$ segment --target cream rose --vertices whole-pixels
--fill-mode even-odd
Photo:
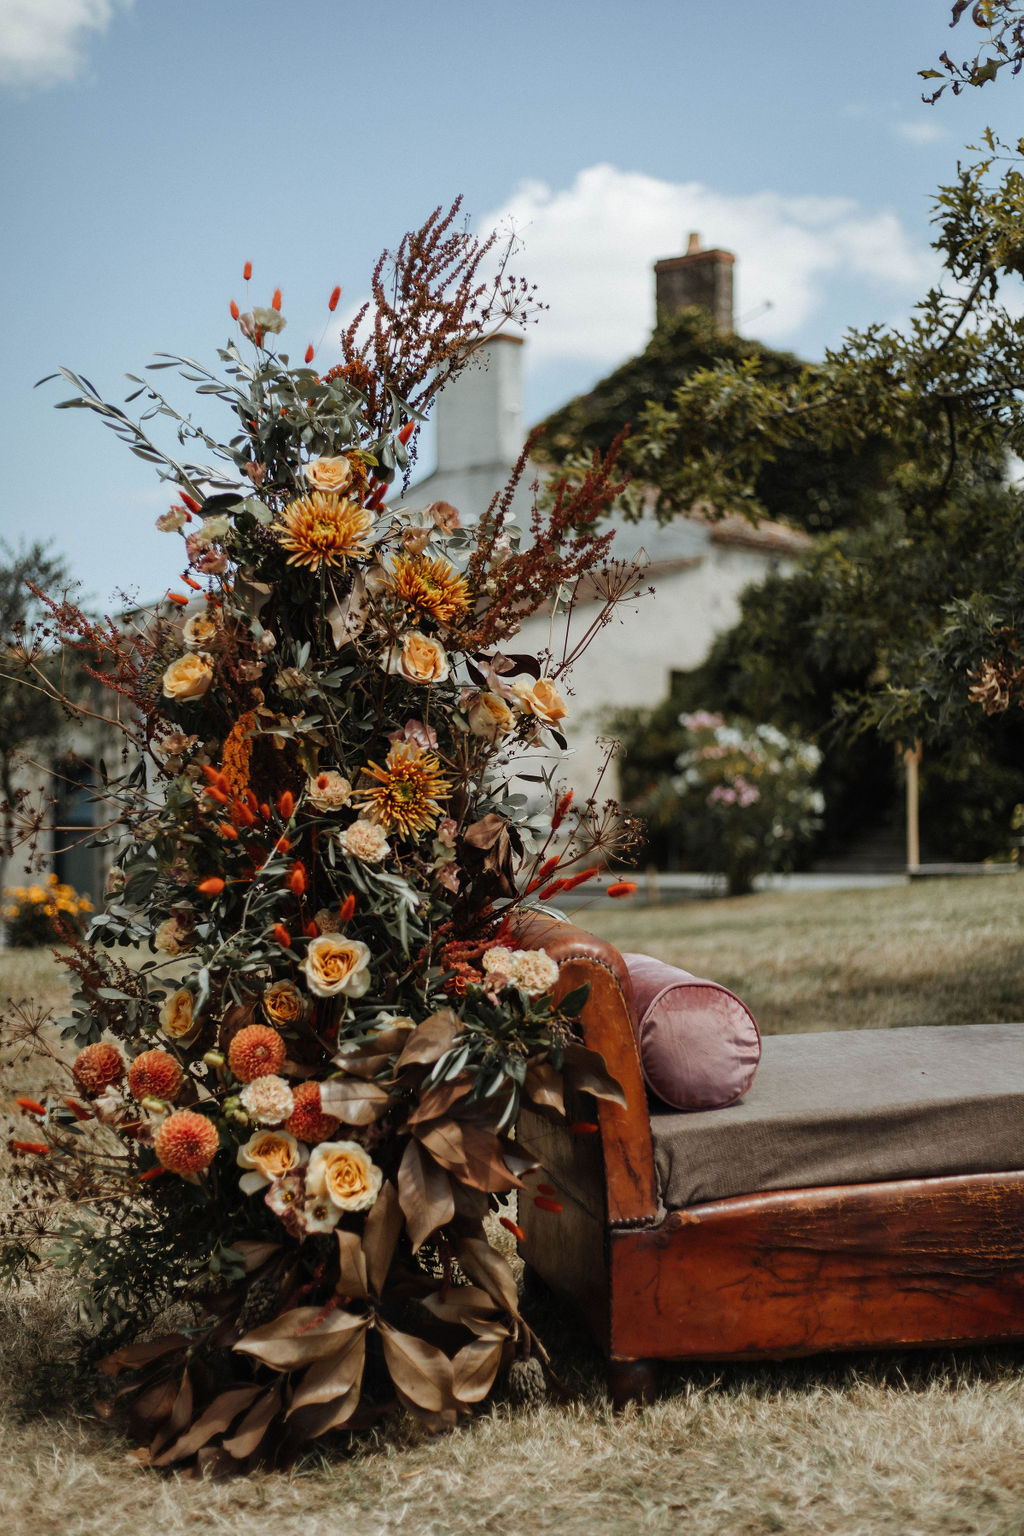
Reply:
[[[336,841],[343,852],[365,863],[380,863],[390,852],[390,845],[383,830],[380,825],[367,819],[359,819],[346,829],[336,834]]]
[[[330,493],[339,493],[347,487],[352,477],[352,464],[346,456],[326,457],[311,461],[304,466],[303,472],[308,485],[317,490]]]
[[[295,1168],[302,1166],[308,1157],[308,1151],[290,1132],[275,1130],[259,1130],[243,1145],[238,1148],[236,1159],[238,1165],[245,1170],[239,1182],[243,1193],[250,1194],[282,1178]]]
[[[193,995],[187,988],[180,988],[167,998],[160,1009],[159,1024],[163,1033],[170,1039],[186,1043],[198,1032],[199,1025],[193,1016]]]
[[[340,1211],[363,1211],[374,1205],[382,1184],[382,1173],[359,1144],[351,1141],[321,1142],[311,1153],[305,1179],[307,1192],[314,1197],[327,1197]]]
[[[191,650],[199,651],[216,637],[219,627],[217,621],[207,613],[196,613],[186,623],[183,630],[183,640],[186,646]]]
[[[486,691],[478,694],[467,710],[467,719],[470,732],[480,738],[493,741],[498,740],[512,729],[514,722],[512,711],[503,699],[497,693]]]
[[[323,771],[314,777],[310,776],[307,780],[307,798],[316,810],[325,813],[340,809],[347,805],[351,796],[352,787],[349,781],[339,771],[331,769]]]
[[[537,718],[542,724],[553,725],[567,716],[568,709],[553,681],[544,677],[533,681],[527,678],[518,680],[510,686],[520,708],[526,713]]]
[[[165,699],[183,700],[200,697],[207,692],[213,682],[213,660],[206,652],[196,652],[180,656],[168,666],[163,675],[162,689]]]
[[[285,1026],[300,1021],[306,1012],[306,1001],[296,986],[291,981],[283,980],[272,984],[263,992],[261,1001],[265,1014],[274,1025]]]
[[[362,997],[370,986],[369,964],[371,959],[369,947],[361,941],[347,939],[334,934],[324,934],[310,941],[303,967],[309,989],[315,996],[326,998],[341,995],[354,998]]]
[[[439,642],[417,631],[410,631],[402,639],[400,647],[393,648],[389,658],[388,670],[413,682],[427,684],[442,682],[449,676],[449,668],[446,654]]]

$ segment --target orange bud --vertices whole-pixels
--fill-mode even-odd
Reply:
[[[286,820],[290,819],[294,811],[294,796],[290,790],[284,790],[278,797],[276,804],[278,811],[282,818]]]
[[[272,932],[275,939],[280,946],[287,948],[291,948],[291,937],[287,930],[282,924],[279,923],[274,925]]]
[[[574,791],[570,789],[561,798],[558,802],[552,818],[551,824],[552,830],[557,830],[569,808],[573,798]]]
[[[247,827],[253,827],[256,818],[248,805],[237,799],[231,805],[231,815],[234,822]]]
[[[541,883],[551,875],[558,866],[560,861],[559,856],[556,855],[546,860],[540,867],[537,873],[537,882]]]
[[[556,1189],[551,1185],[547,1183],[538,1183],[537,1188],[540,1194],[553,1197],[556,1193]]]
[[[285,854],[289,852],[292,846],[291,840],[285,836],[281,836],[274,845],[276,851],[280,853]]]
[[[272,300],[272,308],[276,311],[280,311],[282,304],[282,293],[279,287],[274,292]]]
[[[566,886],[566,880],[559,879],[548,885],[539,892],[539,900],[547,900],[564,890]]]
[[[50,1149],[48,1145],[41,1143],[13,1140],[8,1143],[11,1150],[27,1154],[41,1155],[45,1155],[49,1153]]]
[[[187,606],[191,599],[187,596],[173,591],[168,591],[167,596],[168,600],[173,603],[182,606]]]
[[[413,433],[416,429],[417,423],[414,421],[410,421],[398,432],[398,439],[403,445],[407,444]]]
[[[308,365],[313,361],[315,349],[313,345],[309,343],[304,355],[304,360]]]
[[[265,821],[269,821],[270,817],[270,808],[269,804],[265,802],[261,802],[259,806],[259,811],[262,817]]]
[[[582,884],[601,873],[600,868],[595,866],[566,878],[563,882],[563,890],[568,891]]]
[[[613,898],[628,897],[634,894],[637,888],[637,883],[633,881],[627,880],[613,883],[607,888],[607,895]]]
[[[218,803],[224,805],[228,804],[230,798],[228,794],[217,785],[210,784],[206,788],[206,794],[212,799]]]
[[[556,1214],[561,1213],[563,1209],[562,1204],[551,1198],[544,1196],[536,1196],[533,1203],[539,1209]]]
[[[237,841],[239,835],[237,829],[229,822],[222,822],[218,824],[218,831],[221,836],[230,841]]]
[[[224,890],[226,882],[222,877],[209,877],[198,883],[197,888],[200,893],[211,898],[217,896]]]
[[[199,502],[183,491],[178,491],[181,499],[190,510],[196,513],[201,512],[201,506]]]
[[[319,929],[315,921],[311,919],[305,924],[304,932],[307,937],[312,939],[319,936]]]
[[[340,286],[335,286],[331,294],[328,304],[329,311],[333,312],[336,308],[340,298],[341,292]]]
[[[354,893],[349,893],[346,897],[340,908],[339,916],[341,923],[347,923],[354,914],[356,906],[356,899]]]
[[[577,1135],[589,1135],[596,1134],[599,1128],[597,1124],[590,1122],[581,1122],[572,1122],[569,1128],[572,1134]]]
[[[236,302],[232,299],[229,307],[232,318],[237,321],[240,316],[240,312],[239,307]]]
[[[257,812],[259,808],[258,803],[254,794],[251,789],[248,788],[244,791],[245,801],[254,816]]]
[[[85,1121],[92,1118],[92,1113],[74,1100],[70,1098],[65,1098],[64,1102],[77,1120],[81,1121]]]
[[[500,1224],[504,1227],[515,1237],[518,1242],[523,1242],[526,1236],[520,1226],[509,1218],[503,1216],[499,1218]]]
[[[23,1111],[36,1115],[42,1116],[46,1114],[46,1110],[45,1106],[33,1099],[25,1097],[20,1097],[16,1099],[16,1103]]]
[[[252,265],[251,261],[246,261],[243,268],[243,277],[245,281],[249,281],[251,279],[252,271]]]
[[[194,590],[201,590],[201,583],[195,580],[187,573],[182,573],[181,578],[188,586]]]
[[[302,896],[306,890],[307,880],[305,866],[300,862],[296,862],[287,876],[286,884],[295,896]]]
[[[158,1165],[139,1176],[139,1182],[144,1182],[151,1181],[163,1175],[167,1170]]]

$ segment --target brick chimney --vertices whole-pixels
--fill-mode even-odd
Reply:
[[[712,315],[720,334],[730,334],[733,330],[733,272],[735,258],[732,253],[719,249],[701,250],[698,233],[691,233],[685,255],[655,262],[657,312],[659,316],[674,314],[687,307],[700,307]]]

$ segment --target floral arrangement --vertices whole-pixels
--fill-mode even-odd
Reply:
[[[175,488],[159,527],[182,541],[183,580],[154,614],[96,623],[70,603],[50,600],[51,626],[117,699],[126,773],[104,785],[120,816],[110,900],[69,956],[77,987],[65,1032],[77,1054],[51,1093],[18,1102],[33,1129],[11,1144],[24,1174],[19,1217],[5,1231],[8,1268],[55,1257],[77,1273],[105,1372],[122,1376],[142,1459],[160,1466],[282,1460],[324,1432],[361,1427],[397,1403],[436,1428],[473,1409],[515,1360],[546,1358],[519,1311],[512,1269],[492,1242],[494,1215],[536,1161],[514,1136],[521,1103],[560,1115],[565,1089],[615,1097],[618,1090],[577,1034],[586,989],[562,996],[555,961],[518,937],[521,912],[594,875],[627,832],[608,804],[575,806],[548,771],[532,769],[534,805],[516,782],[517,760],[539,745],[561,747],[568,706],[563,662],[506,649],[525,616],[546,604],[562,609],[583,574],[608,565],[608,539],[594,524],[617,492],[612,455],[550,490],[523,549],[508,513],[515,482],[468,526],[448,503],[392,512],[387,500],[429,401],[495,324],[525,318],[533,296],[504,269],[485,282],[480,264],[493,246],[451,228],[457,207],[434,215],[374,271],[371,303],[341,335],[342,362],[319,374],[311,345],[298,368],[272,349],[286,322],[279,290],[266,306],[230,307],[240,333],[220,351],[220,375],[189,359],[158,357],[232,412],[236,433],[224,444],[185,417],[153,383],[133,380],[146,408],[137,422],[66,369],[77,394],[63,405],[95,410]],[[171,419],[183,444],[200,442],[216,463],[179,462],[150,436],[150,421]],[[40,1019],[23,1009],[16,1026],[47,1050]],[[609,610],[625,583],[609,580]]]
[[[55,941],[55,921],[77,933],[81,931],[82,919],[94,909],[89,898],[76,892],[72,886],[59,880],[56,874],[50,873],[44,882],[4,888],[0,907],[7,943],[14,948],[37,947]]]
[[[774,726],[726,720],[721,714],[702,710],[680,716],[680,723],[688,734],[688,744],[677,760],[678,773],[671,785],[679,798],[687,851],[706,869],[726,873],[730,895],[750,891],[755,875],[790,867],[799,848],[809,842],[820,825],[825,800],[813,782],[822,757],[817,746],[788,737]]]

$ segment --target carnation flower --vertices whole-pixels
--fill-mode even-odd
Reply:
[[[285,1129],[302,1141],[312,1144],[328,1140],[341,1125],[338,1118],[323,1111],[321,1103],[320,1083],[309,1080],[298,1085],[293,1092],[294,1108],[285,1123]]]
[[[75,1059],[72,1070],[76,1082],[85,1094],[92,1096],[101,1094],[103,1090],[121,1081],[125,1073],[125,1063],[119,1051],[110,1043],[100,1042],[86,1046]]]
[[[322,771],[315,777],[309,777],[307,781],[307,799],[316,810],[325,813],[338,810],[347,805],[351,796],[352,788],[351,784],[339,771],[331,769]]]
[[[225,513],[208,516],[203,520],[202,531],[207,540],[221,540],[226,536],[231,527],[230,517]]]
[[[164,697],[174,700],[185,700],[200,697],[208,691],[213,681],[213,660],[206,652],[194,652],[179,657],[168,666],[163,674],[162,689]]]
[[[179,988],[162,1005],[159,1016],[159,1023],[162,1031],[168,1038],[184,1043],[189,1043],[199,1031],[199,1024],[193,1017],[193,996],[188,988]]]
[[[190,931],[177,916],[171,916],[159,924],[153,935],[154,948],[159,952],[171,956],[176,955],[189,944]]]
[[[219,1141],[217,1129],[207,1117],[190,1110],[179,1110],[168,1116],[156,1130],[153,1146],[158,1160],[168,1171],[184,1176],[195,1175],[207,1167],[217,1152]]]
[[[241,1103],[247,1114],[259,1124],[268,1125],[277,1125],[289,1118],[294,1107],[292,1090],[286,1081],[278,1075],[269,1074],[250,1080],[243,1089],[240,1096]]]
[[[341,1211],[361,1211],[370,1208],[375,1202],[382,1183],[382,1172],[372,1161],[362,1146],[352,1141],[323,1142],[312,1151],[306,1173],[306,1190],[313,1197],[325,1197]]]
[[[188,522],[188,513],[182,506],[172,506],[168,511],[159,516],[156,520],[156,526],[159,531],[177,532]]]
[[[245,1170],[238,1184],[244,1194],[250,1194],[280,1179],[305,1164],[308,1154],[306,1148],[300,1146],[295,1137],[285,1130],[258,1130],[237,1150],[236,1163]]]
[[[277,1030],[264,1025],[251,1025],[243,1028],[232,1038],[228,1050],[228,1064],[230,1069],[241,1082],[249,1083],[261,1077],[279,1073],[286,1056],[286,1048],[284,1040]]]
[[[336,840],[343,852],[365,863],[379,863],[392,851],[382,828],[378,823],[365,819],[359,819],[348,828],[337,833]]]
[[[275,1026],[284,1026],[299,1022],[306,1013],[307,1002],[295,984],[287,980],[283,980],[274,983],[267,987],[262,995],[261,1002],[265,1013]]]
[[[371,956],[368,946],[360,941],[347,939],[330,933],[310,940],[303,967],[309,989],[317,997],[331,997],[339,995],[355,998],[363,996],[370,986],[369,964]]]
[[[484,971],[488,973],[498,973],[505,976],[511,976],[513,971],[515,957],[513,951],[504,946],[493,946],[483,953],[481,964]]]
[[[514,953],[513,984],[529,997],[535,997],[551,991],[557,982],[559,973],[558,964],[542,949],[520,950]]]
[[[148,1097],[173,1101],[180,1090],[184,1080],[184,1074],[178,1061],[166,1051],[159,1049],[152,1049],[143,1052],[133,1060],[128,1071],[129,1090],[137,1103]]]

